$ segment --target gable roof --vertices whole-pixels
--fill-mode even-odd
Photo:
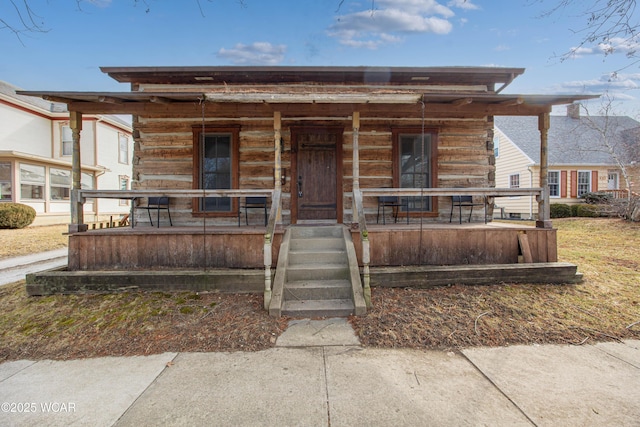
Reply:
[[[550,116],[550,125],[548,133],[548,165],[609,165],[615,163],[609,154],[604,152],[602,142],[603,134],[599,129],[608,129],[606,133],[614,145],[623,144],[628,137],[629,131],[640,127],[640,122],[625,116],[594,116],[575,118],[564,116]],[[521,150],[537,164],[540,164],[540,133],[538,129],[538,118],[529,116],[494,116],[495,127],[514,143]],[[639,144],[637,139],[632,143]]]

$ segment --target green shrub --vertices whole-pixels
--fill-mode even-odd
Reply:
[[[23,228],[31,224],[35,218],[37,212],[31,207],[23,204],[2,202],[0,205],[0,229],[14,229]]]
[[[599,211],[597,206],[589,204],[580,204],[575,206],[577,206],[577,215],[575,216],[582,217],[596,217],[600,216]]]
[[[571,208],[569,205],[565,204],[553,203],[555,204],[550,204],[550,214],[551,218],[566,218],[572,216]]]
[[[570,206],[571,208],[571,215],[572,217],[576,217],[579,216],[578,213],[578,207],[582,205],[574,204]]]

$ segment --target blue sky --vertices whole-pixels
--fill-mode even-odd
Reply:
[[[611,80],[611,73],[631,64],[625,55],[629,46],[617,46],[613,54],[603,57],[600,46],[585,45],[570,59],[561,62],[559,56],[579,45],[587,18],[580,9],[566,9],[549,17],[541,17],[542,13],[557,4],[559,0],[206,0],[98,0],[77,2],[73,0],[28,0],[37,21],[46,32],[27,32],[18,37],[7,29],[0,29],[0,79],[29,90],[127,91],[129,87],[114,81],[99,71],[98,66],[277,65],[310,66],[490,66],[523,67],[527,70],[508,87],[507,93],[610,93],[616,100],[616,112],[637,118],[640,113],[640,71],[636,64],[621,71]],[[0,1],[0,20],[18,27],[18,18],[9,0]],[[13,1],[21,8],[22,1]]]

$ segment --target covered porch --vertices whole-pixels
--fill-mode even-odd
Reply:
[[[174,281],[173,287],[189,282],[188,275],[194,271],[250,271],[261,282],[267,308],[282,256],[282,241],[287,230],[305,224],[319,227],[329,223],[347,228],[352,240],[362,288],[369,304],[370,285],[389,283],[400,286],[430,283],[425,269],[446,269],[446,283],[490,283],[526,277],[504,266],[537,265],[552,272],[557,263],[556,236],[550,220],[547,187],[547,137],[551,107],[592,96],[507,95],[500,93],[523,70],[494,68],[308,68],[302,67],[250,68],[203,67],[179,69],[106,69],[118,81],[133,83],[131,92],[23,92],[68,103],[73,133],[73,177],[68,272],[88,277],[89,284],[108,274],[134,276],[139,272],[184,270],[187,274]],[[80,138],[82,114],[97,113],[133,114],[136,149],[133,190],[92,191],[80,189]],[[493,147],[493,115],[530,115],[539,118],[541,169],[539,188],[495,188],[495,161]],[[83,204],[90,198],[130,199],[133,228],[88,230],[83,218]],[[502,225],[491,221],[495,198],[534,195],[540,207],[536,227]],[[168,197],[174,226],[146,227],[134,204],[150,197]],[[236,224],[242,201],[248,197],[262,197],[269,200],[267,226]],[[449,222],[455,197],[468,197],[478,206],[469,222]],[[377,221],[379,203],[382,197],[398,198],[399,221]],[[208,162],[228,164],[225,186],[207,186],[214,171]],[[485,279],[454,274],[468,268],[488,272]],[[377,279],[393,270],[413,274],[410,278]],[[207,201],[224,200],[224,211],[207,211]],[[256,291],[255,283],[246,286],[240,281],[225,290]],[[560,274],[538,275],[540,281],[553,282]],[[214,145],[226,154],[208,153]]]

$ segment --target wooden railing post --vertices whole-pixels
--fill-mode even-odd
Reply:
[[[539,179],[542,190],[541,194],[538,200],[538,219],[536,223],[536,228],[552,228],[550,217],[550,209],[548,195],[548,132],[550,125],[550,118],[549,113],[541,113],[538,118],[538,125],[540,133],[540,175]]]
[[[75,111],[70,111],[70,125],[72,132],[72,190],[70,196],[70,204],[71,222],[69,226],[69,233],[83,232],[87,230],[87,226],[84,222],[83,212],[84,206],[84,200],[81,196],[80,192],[81,188],[81,157],[80,136],[82,128],[82,113]]]
[[[271,207],[264,239],[264,259],[265,273],[264,306],[265,310],[269,310],[272,293],[271,264],[272,266],[272,247],[275,231],[276,221],[281,209],[281,190],[277,186],[273,193],[273,194]]]

